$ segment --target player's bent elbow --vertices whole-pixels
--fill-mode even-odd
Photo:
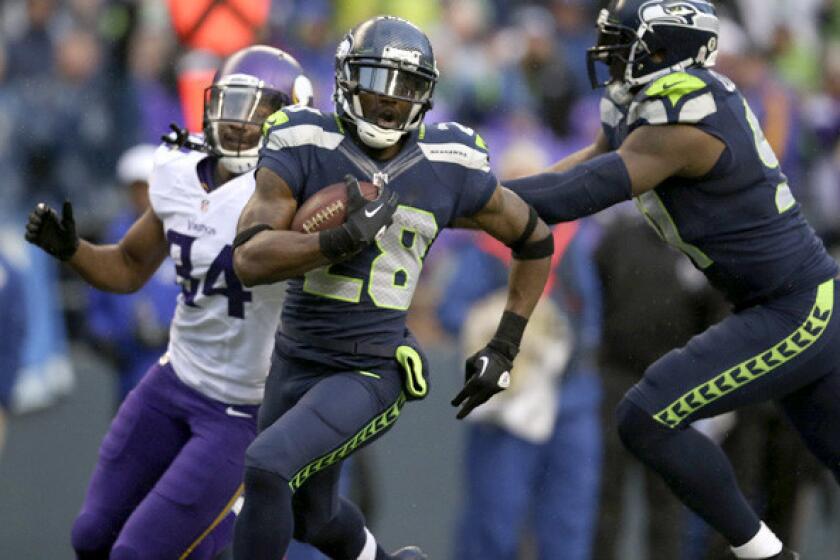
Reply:
[[[236,275],[242,284],[246,287],[252,287],[259,284],[259,272],[257,269],[255,260],[246,244],[234,250],[233,268]]]

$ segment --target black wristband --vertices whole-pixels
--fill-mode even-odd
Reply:
[[[275,229],[271,226],[263,223],[252,226],[240,232],[235,236],[232,247],[234,251],[240,246],[246,243],[260,232]]]
[[[518,352],[524,330],[528,323],[528,319],[510,311],[505,311],[494,336],[488,346],[502,353],[512,361]]]
[[[319,245],[321,253],[331,262],[338,262],[353,254],[358,249],[347,229],[342,224],[342,226],[325,230],[319,232]]]

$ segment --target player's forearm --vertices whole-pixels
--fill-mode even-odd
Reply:
[[[318,234],[307,234],[284,230],[268,230],[260,233],[241,246],[237,247],[234,253],[234,269],[241,282],[248,287],[279,282],[297,276],[329,263],[327,258],[321,253]]]
[[[541,218],[550,224],[571,221],[593,214],[619,202],[630,199],[632,195],[632,187],[629,173],[620,155],[613,152],[596,157],[563,173],[544,173],[505,182],[504,186],[516,192],[522,199],[535,208]]]
[[[509,284],[507,305],[505,309],[522,317],[529,318],[542,294],[550,273],[551,257],[535,260],[521,260],[513,259],[509,275]]]
[[[100,290],[117,293],[131,293],[137,291],[145,282],[149,278],[131,262],[119,245],[96,245],[80,239],[78,249],[67,262],[88,284]]]

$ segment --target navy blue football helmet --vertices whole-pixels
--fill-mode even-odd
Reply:
[[[436,65],[432,46],[427,36],[413,24],[401,18],[390,16],[381,16],[367,20],[348,32],[337,48],[335,60],[335,88],[334,99],[338,116],[355,124],[360,140],[370,147],[381,149],[395,144],[403,135],[419,126],[426,112],[431,108],[433,91],[439,74]]]
[[[630,88],[639,87],[673,71],[680,71],[692,67],[709,67],[714,65],[717,53],[719,22],[714,6],[708,0],[612,0],[609,7],[600,12],[597,23],[599,32],[598,45],[588,50],[589,77],[594,88],[615,84],[619,84]],[[598,79],[595,62],[606,64],[610,71],[610,78],[605,81]]]
[[[217,72],[212,85],[205,90],[204,117],[203,126],[206,143],[212,154],[220,157],[220,162],[232,173],[245,173],[256,166],[261,138],[261,127],[266,118],[286,105],[310,105],[313,97],[313,87],[296,60],[282,50],[267,46],[258,45],[245,48],[228,57]]]

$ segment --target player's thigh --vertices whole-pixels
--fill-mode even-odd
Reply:
[[[837,366],[831,373],[783,398],[780,404],[814,455],[830,469],[836,477],[840,477],[840,361]]]
[[[247,452],[246,465],[277,473],[287,479],[295,491],[311,476],[342,460],[358,449],[381,436],[395,423],[405,402],[400,375],[395,366],[372,372],[346,371],[321,377],[299,396],[294,405],[283,413],[270,425],[262,430]]]
[[[255,429],[253,420],[235,417],[226,418],[222,416],[214,422],[203,422],[194,427],[195,433],[149,494],[134,511],[126,523],[114,549],[121,547],[139,552],[141,558],[166,559],[185,557],[200,547],[208,536],[223,522],[241,493],[245,450],[254,437]]]
[[[126,516],[144,498],[167,468],[189,438],[189,428],[177,414],[165,412],[167,403],[159,403],[158,386],[162,384],[161,372],[153,367],[142,384],[130,393],[117,412],[100,447],[98,460],[88,488],[82,512],[109,512],[114,515]]]
[[[777,300],[770,304],[753,307],[732,315],[691,340],[686,346],[668,353],[648,368],[642,380],[628,392],[628,398],[651,414],[662,424],[669,427],[684,426],[697,419],[714,416],[749,404],[780,398],[825,375],[840,339],[840,320],[834,310],[836,286],[834,281],[829,281],[812,290]]]
[[[300,397],[312,383],[311,377],[317,371],[307,372],[301,372],[294,362],[279,357],[275,351],[266,381],[263,399],[259,412],[258,425],[258,431],[261,432],[271,425],[287,411],[292,408]]]

